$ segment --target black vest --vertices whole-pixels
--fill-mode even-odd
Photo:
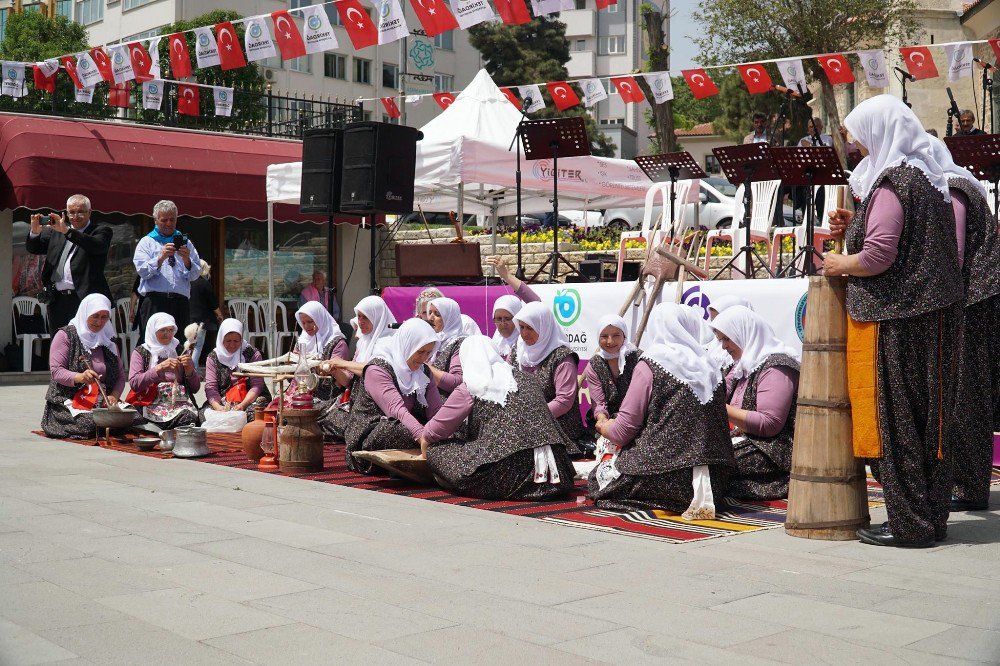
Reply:
[[[82,373],[87,369],[80,357],[85,356],[89,359],[91,354],[85,350],[75,327],[71,324],[62,328],[67,337],[69,344],[69,360],[67,369],[77,373]],[[123,371],[117,354],[107,347],[103,345],[99,347],[103,352],[106,370],[101,380],[104,390],[110,394]],[[65,386],[51,380],[45,397],[46,401],[60,404],[72,398],[82,386]]]
[[[620,408],[621,404],[630,384],[635,367],[642,353],[639,349],[626,352],[624,369],[621,368],[623,359],[619,358],[620,371],[617,378],[613,376],[610,366],[607,360],[596,353],[589,362],[597,375],[603,390],[609,417],[614,418]]]
[[[768,438],[759,437],[744,433],[745,437],[752,442],[770,459],[785,471],[790,471],[795,419],[797,406],[794,396],[783,429],[775,436]],[[784,354],[773,354],[767,358],[763,364],[750,375],[742,401],[741,408],[748,411],[757,411],[757,394],[760,378],[765,370],[775,367],[786,367],[798,373],[800,369],[800,363],[793,358]]]
[[[948,183],[950,188],[959,190],[965,194],[969,203],[967,210],[964,259],[962,272],[966,290],[966,305],[973,305],[1000,293],[1000,237],[998,237],[997,224],[982,193],[965,178],[951,178]]]
[[[578,367],[579,356],[564,344],[555,349],[539,364],[534,375],[537,379],[543,391],[546,402],[553,400],[556,396],[554,381],[554,373],[557,367],[568,357],[572,357],[574,368]],[[582,420],[579,407],[579,391],[574,389],[574,398],[572,407],[565,414],[555,419],[570,440],[576,440],[585,436],[587,432]],[[517,361],[517,346],[512,349],[510,362],[516,368],[520,367]],[[575,453],[575,445],[570,450]]]
[[[385,370],[390,375],[397,390],[399,390],[398,381],[391,364],[382,358],[374,358],[366,365],[362,374],[355,383],[351,394],[349,415],[344,437],[348,449],[353,450],[359,447],[361,443],[377,422],[387,417],[368,392],[365,383],[365,377],[367,369],[372,366],[377,366]],[[426,423],[426,408],[417,401],[412,412],[421,423]],[[435,390],[432,384],[427,387],[428,391]]]

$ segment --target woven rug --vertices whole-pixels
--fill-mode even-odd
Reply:
[[[171,452],[164,452],[157,449],[150,451],[141,451],[135,445],[133,440],[138,437],[149,436],[156,436],[151,434],[141,434],[131,431],[121,436],[113,436],[109,443],[103,440],[99,441],[92,438],[83,440],[79,439],[59,439],[54,441],[63,441],[86,446],[98,446],[102,448],[150,457],[164,459],[174,458]],[[213,434],[208,436],[208,445],[211,452],[207,459],[222,453],[242,452],[242,446],[239,434]],[[32,431],[36,435],[48,438],[42,430]]]

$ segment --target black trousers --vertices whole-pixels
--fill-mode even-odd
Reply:
[[[54,292],[52,300],[47,306],[49,331],[53,336],[58,329],[67,325],[75,316],[80,304],[81,300],[75,292],[67,293]]]
[[[189,323],[189,298],[181,295],[156,292],[150,292],[145,295],[139,307],[139,339],[144,341],[145,337],[146,324],[152,315],[158,313],[166,313],[173,316],[178,326],[176,336],[183,344],[184,338],[184,329]]]

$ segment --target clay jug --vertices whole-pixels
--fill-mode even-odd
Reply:
[[[247,424],[241,432],[242,447],[249,460],[257,462],[263,457],[264,453],[261,447],[261,442],[263,431],[267,424],[264,417],[264,407],[259,407],[254,411],[255,419]]]

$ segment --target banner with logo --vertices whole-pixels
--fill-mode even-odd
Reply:
[[[143,83],[143,108],[149,110],[160,110],[163,102],[164,84],[162,80],[153,80]]]
[[[14,62],[4,61],[0,64],[3,70],[3,74],[2,87],[0,87],[0,94],[16,98],[24,97],[27,93],[25,81],[25,64],[21,62]]]

